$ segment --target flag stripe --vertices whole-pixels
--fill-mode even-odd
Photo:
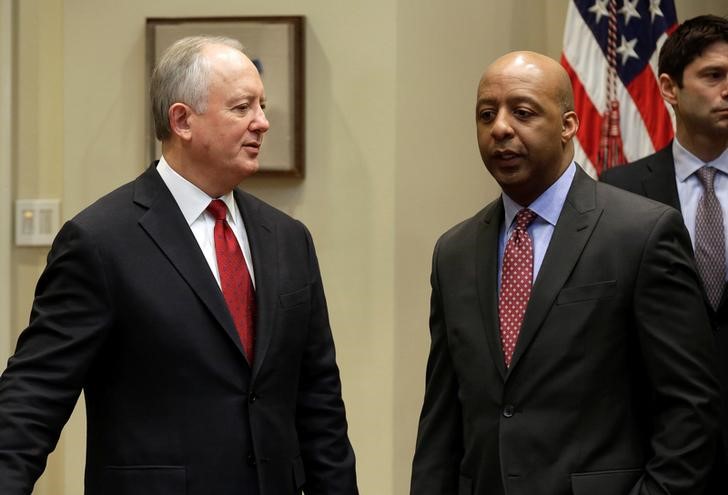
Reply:
[[[577,9],[570,6],[567,12],[567,16],[564,42],[563,55],[569,63],[578,77],[582,79],[582,84],[594,105],[600,109],[604,109],[607,103],[606,86],[606,76],[608,67],[606,59],[602,51]]]
[[[663,100],[659,92],[655,91],[658,86],[651,67],[648,64],[643,70],[628,86],[628,91],[634,101],[646,128],[652,131],[647,137],[651,140],[654,149],[659,149],[665,146],[669,142],[672,137],[672,123],[668,112],[663,103]]]
[[[673,0],[655,0],[651,2],[630,2],[634,8],[623,9],[624,0],[616,0],[617,17],[615,98],[619,104],[619,120],[621,141],[625,159],[631,161],[651,153],[667,144],[673,135],[674,120],[660,94],[656,73],[658,53],[668,34],[676,28],[677,22]],[[571,0],[567,13],[561,62],[569,74],[575,93],[575,108],[582,124],[576,138],[576,159],[582,163],[590,162],[590,166],[600,171],[600,145],[602,138],[602,122],[609,105],[606,82],[609,66],[606,57],[609,0]]]
[[[588,93],[582,84],[580,80],[567,60],[562,56],[561,63],[565,68],[572,82],[575,106],[578,110],[577,114],[580,122],[580,126],[577,132],[577,139],[581,146],[583,152],[592,164],[598,163],[599,133],[591,132],[595,129],[601,129],[603,119],[600,113],[593,104]],[[577,159],[577,161],[582,162],[583,158]]]
[[[640,111],[628,90],[620,83],[617,87],[617,98],[620,103],[620,123],[621,135],[624,146],[624,150],[625,158],[630,161],[652,153],[655,151],[649,131],[646,127],[641,115]]]
[[[596,179],[598,176],[596,169],[591,161],[586,157],[584,152],[580,145],[578,140],[574,140],[575,152],[576,155],[585,157],[582,161],[577,161],[582,167],[592,178]]]

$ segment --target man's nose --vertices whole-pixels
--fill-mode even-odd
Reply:
[[[264,109],[260,108],[257,113],[255,117],[251,123],[251,129],[257,132],[264,133],[270,128],[270,124],[265,115]]]
[[[510,122],[510,114],[505,110],[500,110],[495,117],[491,130],[491,134],[495,140],[503,140],[513,135],[513,129]]]

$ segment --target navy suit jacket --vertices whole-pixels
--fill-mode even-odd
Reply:
[[[234,194],[248,231],[256,280],[256,325],[255,362],[250,369],[221,291],[181,211],[153,166],[137,179],[99,200],[64,225],[51,248],[46,269],[39,280],[29,326],[20,336],[16,351],[0,380],[0,494],[27,495],[38,477],[82,389],[85,394],[88,431],[85,483],[87,495],[234,495],[331,494],[352,495],[357,493],[353,453],[349,442],[334,347],[318,265],[311,238],[304,225],[238,189]]]
[[[496,199],[473,217],[452,228],[438,240],[433,257],[430,329],[432,342],[427,368],[426,388],[413,465],[411,495],[555,495],[700,494],[706,482],[717,439],[719,395],[710,327],[690,252],[690,240],[677,210],[597,182],[578,169],[532,290],[510,368],[505,367],[499,335],[498,310],[498,239],[503,217],[503,201]]]

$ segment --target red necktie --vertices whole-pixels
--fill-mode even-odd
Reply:
[[[222,200],[214,199],[206,209],[215,217],[214,237],[215,248],[222,291],[244,349],[248,362],[252,366],[254,354],[254,331],[255,293],[243,254],[235,236],[226,220],[227,206]]]
[[[501,339],[506,367],[510,366],[512,358],[523,320],[524,315],[531,291],[533,272],[533,243],[527,231],[528,225],[535,219],[536,215],[533,211],[524,208],[517,213],[516,220],[516,226],[506,246],[502,264],[501,284],[498,305]]]

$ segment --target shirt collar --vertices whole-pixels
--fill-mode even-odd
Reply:
[[[572,161],[571,163],[558,179],[534,201],[527,207],[548,223],[555,226],[561,212],[576,171],[576,164]],[[516,215],[524,206],[520,205],[513,200],[503,192],[502,195],[505,213],[505,225],[509,229]]]
[[[691,175],[704,166],[709,166],[715,168],[724,174],[728,174],[728,147],[714,160],[710,162],[704,162],[682,146],[675,137],[673,141],[672,148],[675,166],[676,177],[680,182],[684,182]]]
[[[189,225],[196,221],[206,209],[212,199],[220,199],[225,202],[228,209],[227,216],[227,221],[234,224],[237,217],[233,212],[237,211],[236,205],[232,191],[219,198],[212,198],[192,183],[175,171],[162,156],[157,166],[157,171],[173,196]]]

